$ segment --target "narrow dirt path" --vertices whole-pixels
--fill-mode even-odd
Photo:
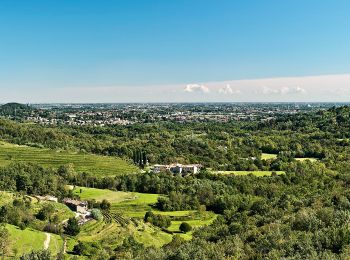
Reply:
[[[50,242],[51,238],[51,234],[48,233],[44,233],[46,234],[46,240],[44,242],[44,248],[46,251],[49,247]]]
[[[64,252],[62,253],[66,254],[67,250],[67,241],[65,238],[64,242],[64,246],[63,250]]]

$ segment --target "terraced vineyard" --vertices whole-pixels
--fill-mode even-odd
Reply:
[[[93,242],[105,238],[109,238],[111,242],[115,245],[116,245],[122,241],[120,241],[116,240],[116,239],[121,231],[120,227],[118,224],[114,223],[107,223],[104,221],[97,221],[93,220],[88,222],[81,227],[81,231],[77,237],[77,240],[89,242]]]
[[[0,141],[0,166],[6,165],[12,162],[34,162],[46,167],[52,167],[56,168],[63,165],[71,164],[77,172],[84,172],[101,176],[113,176],[121,174],[139,172],[138,168],[132,164],[120,158],[95,155],[64,151],[65,150],[58,150],[44,149],[26,146],[21,146]]]
[[[172,239],[172,235],[168,234],[153,226],[140,223],[141,224],[136,225],[132,223],[126,226],[121,226],[114,221],[107,223],[103,220],[99,221],[93,220],[88,222],[81,227],[81,233],[77,236],[77,240],[88,242],[94,242],[100,240],[102,240],[110,246],[114,247],[122,243],[123,239],[128,236],[132,234],[137,241],[142,243],[146,246],[151,246],[160,247],[165,244],[169,243]],[[78,242],[75,241],[70,241],[70,249]]]
[[[125,219],[122,215],[115,212],[110,213],[110,212],[103,211],[102,213],[104,218],[104,220],[106,223],[110,223],[115,222],[121,225],[122,226],[127,226],[130,222],[130,220],[126,218]]]

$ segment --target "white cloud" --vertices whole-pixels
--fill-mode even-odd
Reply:
[[[297,94],[301,94],[306,93],[306,91],[305,89],[298,86],[296,87],[285,87],[287,86],[282,87],[276,86],[278,87],[271,87],[263,86],[261,92],[266,95],[280,95]]]
[[[190,92],[188,93],[195,92],[199,92],[206,93],[210,92],[209,88],[204,85],[196,84],[187,84],[184,90],[186,92]]]
[[[222,87],[217,91],[221,94],[227,95],[240,94],[241,92],[240,90],[232,89],[231,85],[230,84],[226,84],[226,86]]]
[[[306,93],[306,90],[305,89],[298,86],[295,88],[296,93]]]

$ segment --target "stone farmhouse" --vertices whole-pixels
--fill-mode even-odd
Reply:
[[[88,212],[88,203],[86,201],[82,201],[68,198],[65,198],[63,201],[71,210],[81,214],[87,214]]]

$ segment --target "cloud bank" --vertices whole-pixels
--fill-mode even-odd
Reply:
[[[336,75],[322,75],[316,76],[294,77],[265,78],[259,79],[235,80],[228,81],[216,82],[196,83],[208,88],[211,94],[208,98],[209,101],[236,102],[350,102],[350,74],[338,74]]]
[[[224,81],[216,82],[195,82],[184,84],[145,86],[65,86],[58,88],[21,87],[20,89],[15,87],[0,86],[1,93],[0,100],[1,103],[13,101],[26,103],[73,102],[145,102],[350,102],[350,74],[342,74],[338,75],[328,75],[297,77],[286,77]]]
[[[264,86],[262,92],[263,94],[268,95],[273,95],[275,94],[280,95],[295,94],[302,93],[306,93],[306,91],[305,89],[298,86],[294,87],[290,87],[272,88]]]

